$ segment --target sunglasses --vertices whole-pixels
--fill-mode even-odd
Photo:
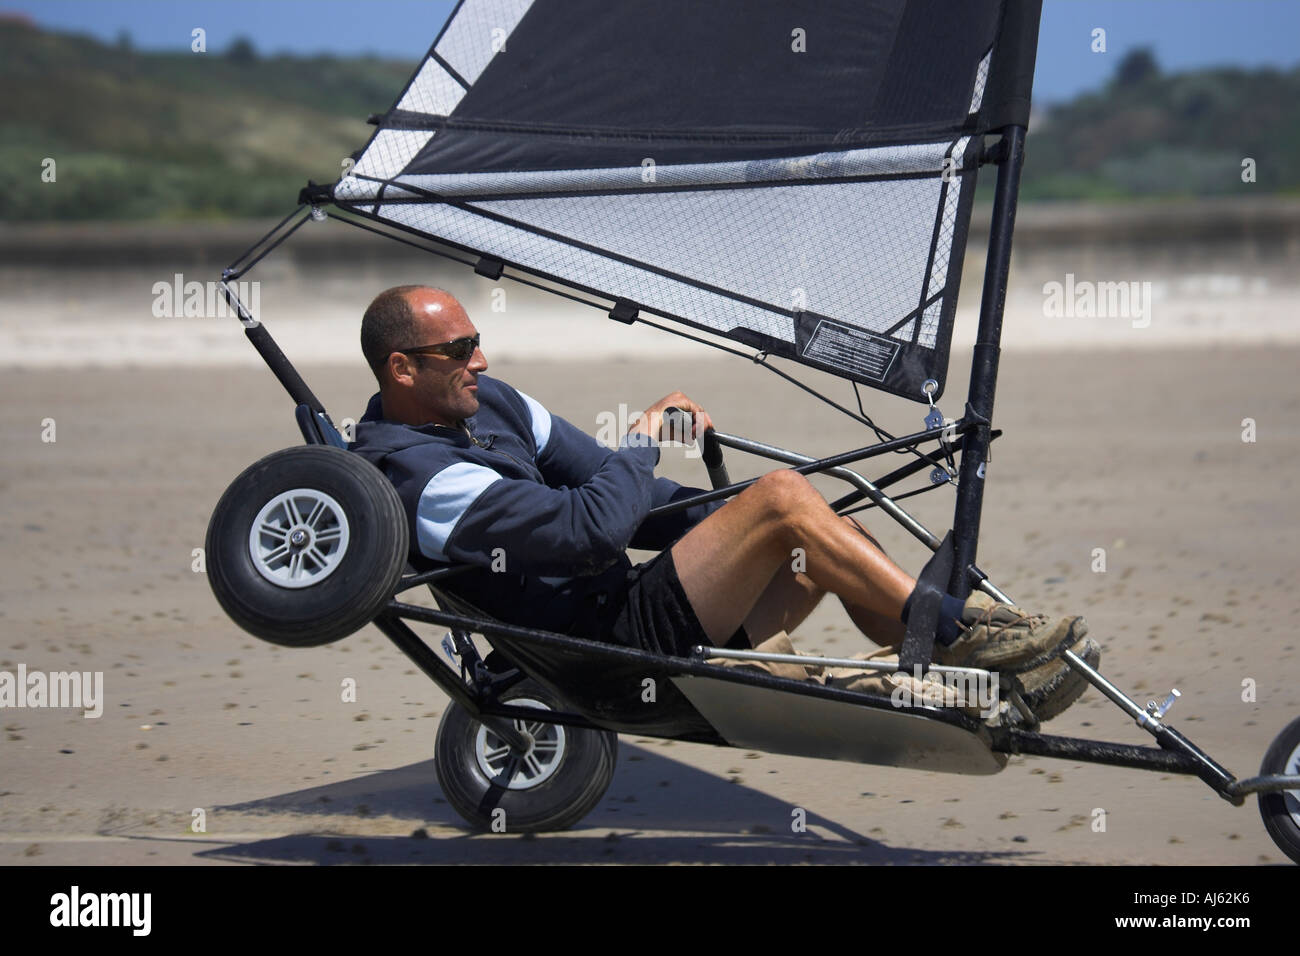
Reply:
[[[442,355],[457,361],[463,361],[471,358],[479,347],[481,334],[458,338],[449,342],[395,350],[404,354],[414,354],[429,353]]]

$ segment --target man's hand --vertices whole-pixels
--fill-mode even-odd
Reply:
[[[671,430],[665,428],[663,417],[666,408],[675,407],[693,416],[693,426],[690,437],[697,438],[713,425],[711,419],[702,407],[682,393],[678,391],[666,396],[644,411],[629,429],[628,434],[640,434],[648,436],[655,436],[660,442],[684,436],[671,434]]]

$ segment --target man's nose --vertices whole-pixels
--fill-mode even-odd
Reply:
[[[482,371],[488,369],[488,363],[485,355],[481,347],[476,347],[475,351],[470,361],[469,368],[476,371]]]

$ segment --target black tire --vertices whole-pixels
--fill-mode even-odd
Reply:
[[[1259,794],[1259,805],[1264,824],[1270,836],[1281,850],[1294,862],[1300,863],[1300,790]],[[1300,717],[1288,725],[1274,741],[1264,757],[1260,771],[1261,775],[1300,773]]]
[[[308,445],[278,451],[253,464],[233,481],[213,511],[206,537],[207,576],[218,603],[234,622],[254,636],[278,645],[296,647],[318,646],[343,638],[369,623],[387,604],[404,569],[407,556],[408,534],[405,512],[394,487],[380,471],[362,457],[332,446]],[[300,562],[296,579],[289,565],[274,556],[275,534],[256,539],[262,558],[255,558],[250,536],[259,514],[283,494],[301,489],[306,496],[293,498],[290,507],[307,506],[315,499],[323,507],[314,523],[305,520],[294,527],[310,529],[305,535],[315,550],[284,547]],[[287,535],[292,520],[283,508],[270,513],[270,521],[283,526]],[[325,563],[313,562],[313,555],[324,555]],[[283,581],[266,575],[283,575]]]
[[[438,781],[450,805],[475,829],[514,833],[563,830],[572,827],[598,804],[613,777],[617,754],[616,733],[535,722],[531,726],[543,744],[561,740],[563,748],[549,775],[528,786],[527,776],[540,776],[521,764],[516,767],[511,780],[524,789],[510,789],[493,780],[480,761],[480,730],[484,731],[486,748],[499,739],[454,702],[441,718],[435,745],[435,764]],[[561,706],[552,693],[531,679],[525,679],[502,693],[502,702],[532,700],[554,710]]]

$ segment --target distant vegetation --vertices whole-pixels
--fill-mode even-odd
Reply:
[[[365,116],[388,108],[414,68],[414,63],[357,58],[261,56],[248,39],[236,40],[227,50],[202,53],[137,52],[124,35],[115,45],[4,20],[0,25],[0,77],[5,93],[0,113],[0,167],[7,173],[0,195],[0,220],[209,219],[278,215],[290,210],[307,178],[330,183],[339,177],[342,161],[370,137]],[[1140,50],[1122,60],[1108,86],[1035,116],[1022,190],[1025,199],[1108,199],[1199,196],[1239,192],[1300,192],[1300,70],[1217,70],[1164,76],[1151,54]],[[1257,183],[1243,186],[1240,165],[1246,156],[1256,160]],[[57,184],[41,182],[42,160],[56,160]],[[993,176],[984,175],[980,193],[987,195]]]
[[[165,53],[133,51],[125,40],[110,46],[85,37],[43,31],[17,23],[0,22],[0,77],[5,95],[0,111],[0,166],[7,174],[0,195],[0,220],[237,218],[287,213],[308,178],[330,183],[339,177],[343,159],[366,142],[373,129],[364,122],[369,113],[386,111],[414,68],[413,63],[327,57],[259,57],[249,41],[236,41],[227,52]],[[56,160],[57,184],[43,183],[39,176],[45,156]]]
[[[1149,50],[1136,50],[1119,62],[1114,77],[1103,89],[1052,108],[1030,128],[1021,197],[1028,199],[1124,199],[1134,197],[1193,197],[1241,193],[1300,193],[1300,71],[1219,69],[1164,75]],[[1242,163],[1247,157],[1255,160],[1255,183],[1248,185],[1242,182]]]

